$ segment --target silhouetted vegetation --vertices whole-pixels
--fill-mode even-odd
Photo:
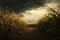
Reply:
[[[4,11],[2,10],[0,10],[0,40],[56,40],[56,31],[58,31],[60,29],[56,30],[56,28],[59,28],[60,24],[60,12],[59,11],[57,12],[50,8],[48,9],[50,9],[50,13],[45,14],[45,16],[40,20],[39,21],[37,24],[32,24],[28,25],[22,20],[18,17],[16,19],[14,15],[11,15],[11,13],[7,11],[2,12]]]
[[[3,10],[0,10],[0,40],[13,40],[14,38],[12,38],[17,36],[18,37],[18,34],[21,35],[22,33],[20,31],[22,31],[23,32],[22,28],[23,29],[26,28],[25,26],[27,25],[25,23],[23,20],[21,20],[18,16],[16,19],[15,16],[9,13],[8,11],[5,10],[4,12],[2,12]],[[16,35],[17,31],[18,31],[18,34]],[[21,34],[19,34],[19,31]],[[5,13],[5,14],[4,14]],[[17,39],[16,39],[17,40]]]
[[[60,13],[58,9],[58,12],[57,12],[51,8],[48,9],[50,9],[50,13],[47,14],[42,18],[43,19],[38,22],[38,27],[39,31],[45,35],[46,40],[56,40],[56,31],[58,31],[60,27]],[[57,32],[57,34],[58,34],[58,33]]]

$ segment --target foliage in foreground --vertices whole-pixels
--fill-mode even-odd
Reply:
[[[60,24],[60,11],[58,11],[60,10],[56,11],[51,8],[49,8],[50,13],[46,14],[45,15],[41,20],[39,20],[38,24],[37,24],[40,32],[41,32],[46,36],[44,37],[50,40],[56,40],[57,39],[58,40],[58,36],[55,35],[59,34],[58,35],[60,34],[55,32],[59,32]]]
[[[56,37],[56,27],[59,27],[60,24],[60,14],[59,14],[60,12],[57,12],[50,8],[51,13],[46,14],[43,18],[39,20],[37,24],[34,25],[33,23],[31,26],[30,25],[28,25],[22,20],[18,17],[16,15],[14,16],[14,15],[11,15],[9,12],[4,12],[4,13],[0,11],[0,40],[55,40]],[[32,28],[36,28],[32,30]],[[15,16],[18,18],[15,18]],[[28,32],[27,30],[29,30]],[[35,27],[32,26],[35,26]],[[6,13],[4,14],[4,13]],[[29,28],[27,29],[27,28]],[[38,29],[36,30],[36,29]],[[36,25],[36,26],[35,25]],[[30,26],[30,27],[29,27]],[[32,28],[31,27],[32,27]],[[30,29],[30,30],[29,29]],[[32,30],[32,31],[31,31]]]
[[[9,40],[9,39],[11,40],[14,39],[13,37],[18,37],[18,33],[20,36],[24,32],[24,30],[26,30],[27,27],[26,26],[28,25],[20,17],[16,16],[16,14],[11,14],[7,11],[5,12],[0,11],[0,40]],[[16,34],[17,33],[17,35]],[[20,33],[20,34],[19,33]],[[22,37],[22,36],[21,36]]]

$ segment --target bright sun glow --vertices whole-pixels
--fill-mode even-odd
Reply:
[[[45,8],[39,7],[41,8],[31,9],[33,10],[28,10],[24,13],[21,13],[25,16],[21,17],[26,21],[31,24],[36,23],[37,23],[38,19],[42,17],[43,17],[43,15],[47,13],[47,9]]]
[[[49,11],[48,12],[48,7],[53,8],[55,8],[56,10],[57,4],[55,3],[48,3],[47,5],[46,3],[44,7],[34,8],[32,10],[28,10],[21,14],[23,15],[22,19],[26,21],[27,23],[31,24],[38,23],[36,22],[45,15],[43,14],[47,14]]]

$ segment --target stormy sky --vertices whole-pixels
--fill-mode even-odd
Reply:
[[[0,7],[1,5],[4,9],[6,5],[7,6],[11,9],[13,9],[16,13],[18,11],[22,11],[23,9],[23,11],[27,9],[31,9],[33,7],[37,7],[44,4],[42,3],[45,3],[45,0],[0,0]]]
[[[56,11],[60,8],[60,4],[59,1],[55,0],[46,0],[44,4],[43,2],[43,5],[38,5],[40,6],[30,9],[32,10],[27,9],[26,11],[22,13],[23,15],[23,19],[29,23],[31,24],[36,23],[38,23],[36,22],[40,19],[41,21],[41,18],[46,17],[43,15],[46,15],[51,12],[49,8],[51,8]]]
[[[0,6],[5,9],[6,9],[7,6],[9,8],[9,12],[10,10],[12,13],[12,9],[15,13],[16,11],[17,17],[18,15],[21,16],[21,13],[23,17],[21,18],[24,19],[25,21],[34,22],[36,23],[37,20],[42,17],[42,15],[47,13],[47,12],[46,8],[43,7],[47,7],[46,6],[51,8],[55,10],[55,9],[60,8],[60,0],[0,0]]]
[[[44,5],[45,3],[54,2],[52,1],[59,3],[60,3],[60,0],[0,0],[0,7],[1,5],[4,9],[6,6],[11,10],[9,11],[14,10],[16,12],[21,12],[26,10],[29,9],[29,10],[35,7],[39,7]]]

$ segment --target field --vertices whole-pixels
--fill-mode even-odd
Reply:
[[[60,27],[60,0],[0,0],[0,40],[59,40],[60,39],[59,36],[60,32],[59,34],[60,29],[59,31]]]
[[[40,21],[39,19],[37,24],[27,24],[25,20],[24,22],[19,16],[15,16],[17,15],[13,12],[13,14],[12,14],[8,11],[6,11],[0,10],[0,40],[56,40],[56,31],[58,31],[60,29],[56,30],[56,28],[59,28],[60,24],[60,13],[58,9],[58,12],[57,12],[50,8],[51,13],[49,13],[49,14],[44,16]]]

